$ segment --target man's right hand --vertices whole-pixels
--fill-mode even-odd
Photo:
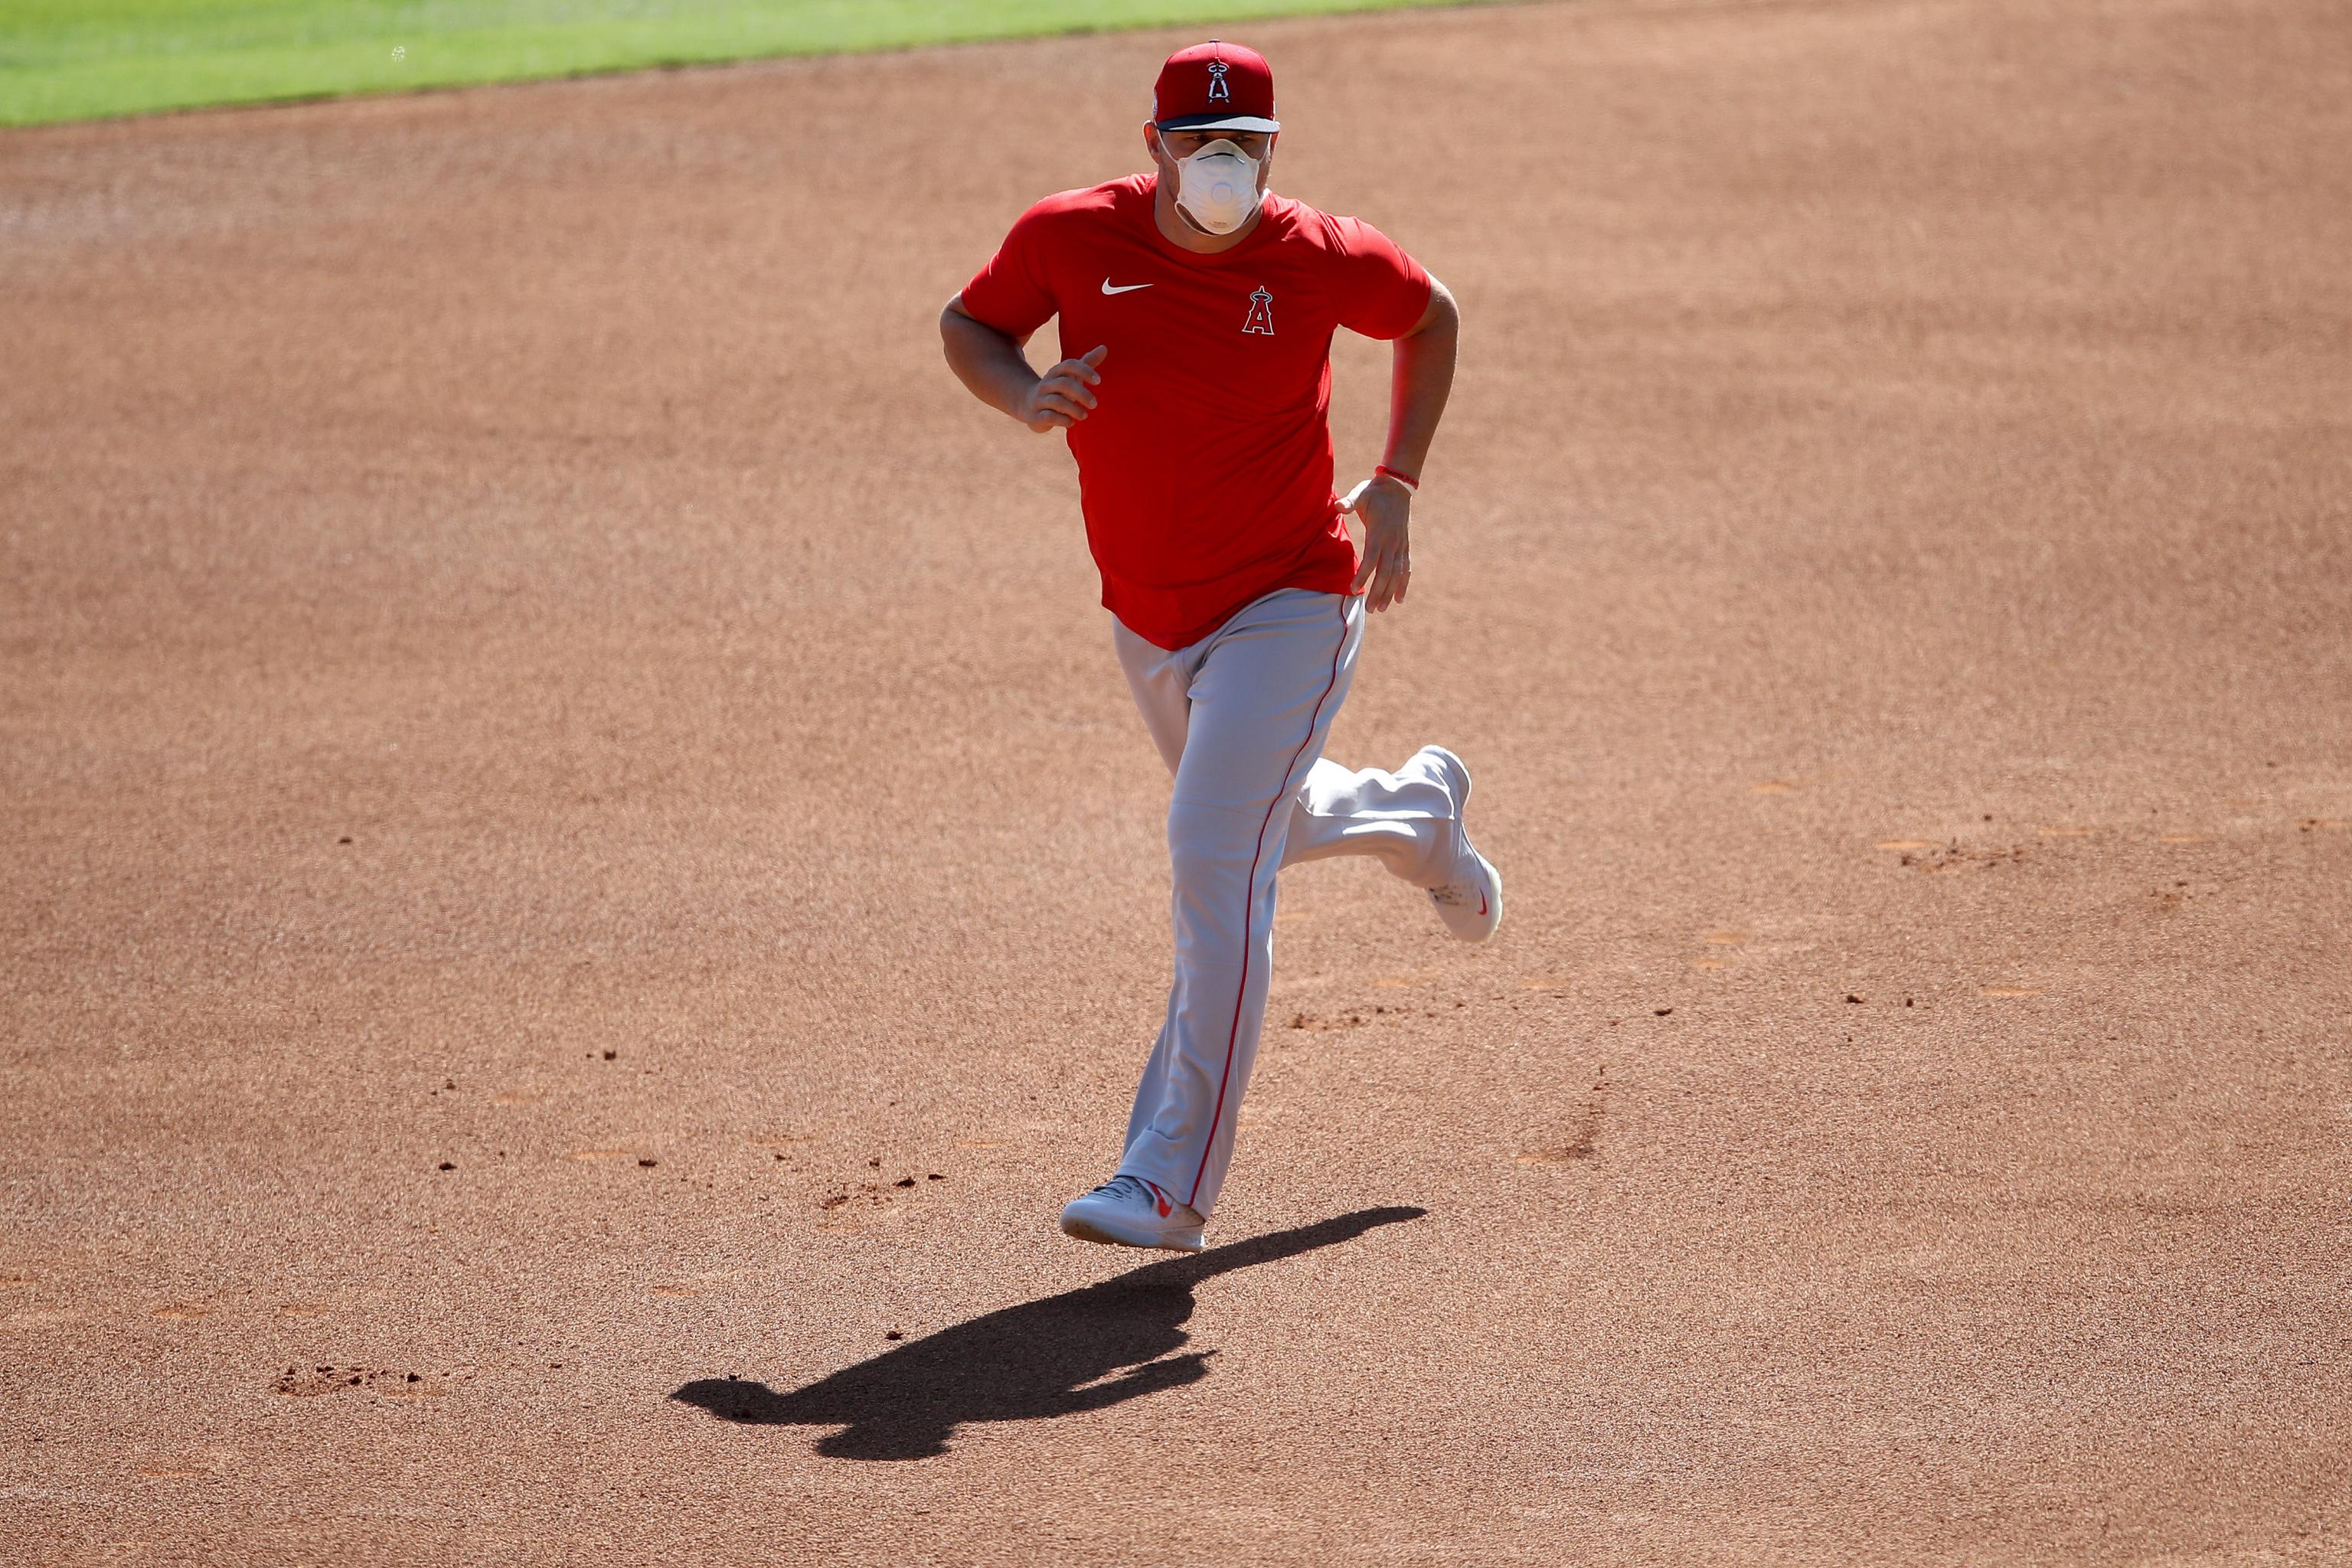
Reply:
[[[1108,355],[1108,345],[1099,345],[1078,358],[1062,361],[1052,367],[1030,388],[1015,416],[1034,432],[1040,433],[1069,426],[1087,416],[1087,413],[1098,405],[1091,387],[1101,383],[1097,368]]]

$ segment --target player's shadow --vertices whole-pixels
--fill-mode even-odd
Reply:
[[[1354,1238],[1375,1226],[1419,1218],[1425,1209],[1398,1206],[1363,1210],[1192,1255],[1154,1262],[1096,1285],[992,1312],[896,1348],[786,1394],[737,1378],[705,1378],[688,1383],[671,1395],[730,1422],[844,1426],[817,1442],[817,1452],[835,1458],[870,1460],[916,1459],[943,1454],[956,1427],[970,1422],[1045,1419],[1089,1411],[1198,1381],[1208,1374],[1207,1352],[1171,1353],[1186,1343],[1195,1287],[1208,1279]]]

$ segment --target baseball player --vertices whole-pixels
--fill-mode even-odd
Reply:
[[[1448,290],[1376,228],[1267,192],[1278,127],[1271,68],[1255,51],[1215,41],[1177,51],[1162,66],[1143,138],[1153,171],[1048,197],[1029,209],[940,317],[947,362],[973,395],[1037,432],[1066,431],[1117,654],[1144,721],[1175,780],[1166,826],[1172,867],[1174,975],[1163,1026],[1144,1068],[1115,1176],[1063,1210],[1062,1229],[1088,1241],[1196,1252],[1224,1179],[1264,1019],[1279,868],[1336,855],[1369,855],[1427,894],[1454,938],[1484,941],[1501,920],[1501,879],[1463,827],[1471,776],[1454,752],[1427,745],[1394,772],[1348,770],[1320,754],[1349,687],[1367,614],[1403,603],[1410,584],[1409,512],[1452,383],[1459,313]],[[1391,412],[1383,463],[1343,499],[1337,495],[1328,416],[1331,335],[1339,327],[1393,342]],[[1023,353],[1029,336],[1057,314],[1062,358],[1040,377]],[[1360,553],[1345,520],[1361,519]]]

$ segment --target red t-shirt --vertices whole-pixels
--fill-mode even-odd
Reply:
[[[973,318],[1023,340],[1058,313],[1061,358],[1108,345],[1095,411],[1068,430],[1090,547],[1103,579],[1103,604],[1134,632],[1171,650],[1201,639],[1251,601],[1286,586],[1343,595],[1350,590],[1358,559],[1333,489],[1334,457],[1328,430],[1329,346],[1336,327],[1386,340],[1412,331],[1425,311],[1431,290],[1426,272],[1376,228],[1269,193],[1257,225],[1240,245],[1216,255],[1193,254],[1169,241],[1153,220],[1156,174],[1139,174],[1047,198],[1026,211],[961,298]]]

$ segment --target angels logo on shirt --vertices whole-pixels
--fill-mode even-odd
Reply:
[[[1260,333],[1270,336],[1276,334],[1271,315],[1272,296],[1267,289],[1261,283],[1249,297],[1251,306],[1242,330],[1244,333]]]

